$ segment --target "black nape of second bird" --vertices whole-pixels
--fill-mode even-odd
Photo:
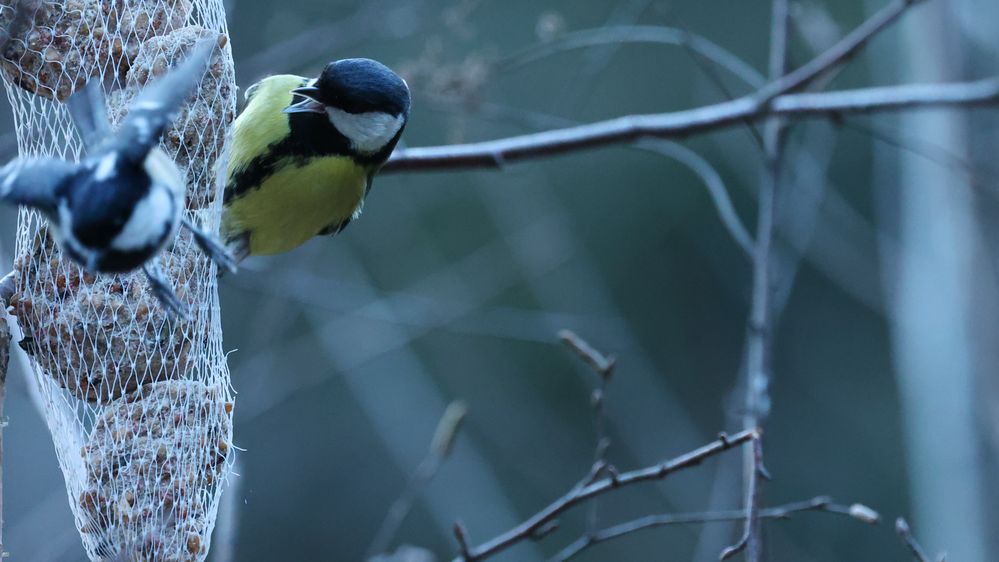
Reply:
[[[374,178],[399,142],[409,117],[411,97],[405,80],[382,63],[362,57],[329,62],[316,78],[286,74],[272,75],[246,89],[247,104],[234,122],[220,233],[228,248],[240,259],[253,255],[271,255],[293,250],[313,237],[338,234],[360,215]]]
[[[47,217],[64,252],[90,272],[122,273],[142,268],[147,276],[151,290],[169,313],[187,318],[187,308],[177,297],[159,264],[158,254],[174,240],[180,227],[188,229],[201,250],[220,266],[235,272],[235,262],[218,242],[183,216],[186,188],[185,175],[159,147],[160,136],[175,117],[181,105],[204,74],[209,59],[218,46],[214,40],[204,40],[195,47],[185,61],[143,90],[130,106],[128,114],[118,130],[112,133],[107,120],[103,92],[96,80],[68,99],[69,111],[87,146],[88,156],[77,164],[54,158],[18,158],[0,170],[0,201],[35,208]]]

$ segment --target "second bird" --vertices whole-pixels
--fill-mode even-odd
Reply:
[[[411,98],[405,81],[381,63],[368,59],[345,59],[330,63],[316,80],[292,75],[276,75],[265,79],[247,89],[247,105],[235,122],[224,202],[221,235],[230,251],[238,258],[287,252],[317,235],[336,234],[360,213],[374,174],[391,155],[407,122]]]

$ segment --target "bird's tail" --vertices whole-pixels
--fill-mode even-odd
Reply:
[[[99,80],[92,80],[86,87],[75,92],[67,101],[67,106],[74,123],[79,131],[88,150],[93,153],[94,147],[107,137],[110,129],[107,116],[103,91]]]
[[[250,242],[248,232],[234,237],[225,237],[225,246],[227,251],[233,258],[236,263],[240,263],[250,255]]]

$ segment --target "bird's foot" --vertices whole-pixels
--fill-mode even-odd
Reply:
[[[170,316],[176,317],[186,321],[190,319],[190,315],[188,309],[180,300],[177,296],[156,260],[152,260],[142,267],[148,280],[151,291],[161,304]]]
[[[185,217],[182,223],[184,227],[190,231],[196,243],[205,254],[221,268],[228,270],[231,273],[236,273],[237,269],[237,263],[235,258],[213,237],[195,225],[190,219]]]

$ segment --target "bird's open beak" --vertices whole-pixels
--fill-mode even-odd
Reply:
[[[302,101],[290,105],[284,109],[284,113],[325,113],[325,105],[315,99],[319,93],[319,89],[314,86],[304,86],[291,90],[291,93],[303,97]]]

